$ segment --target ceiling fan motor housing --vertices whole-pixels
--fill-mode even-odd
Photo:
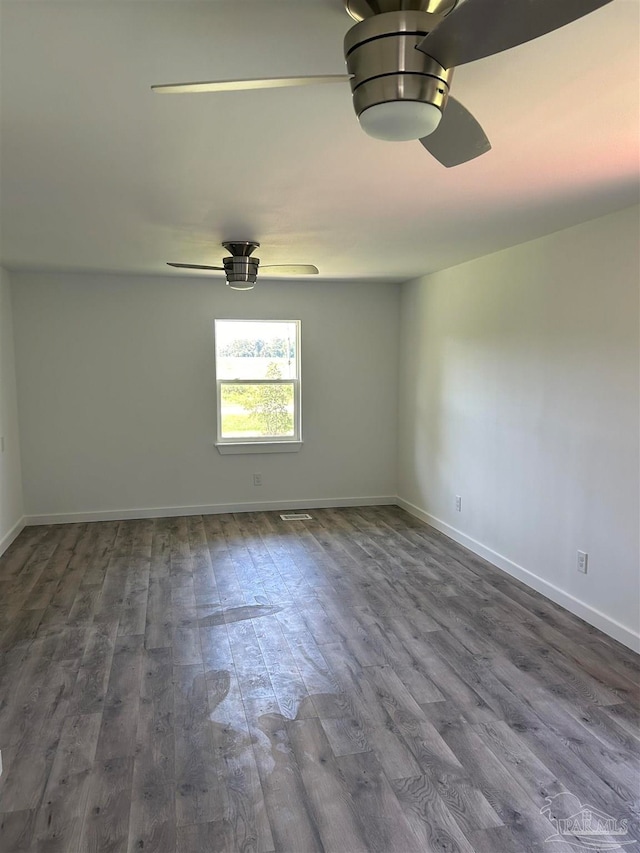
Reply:
[[[256,282],[260,260],[251,256],[252,252],[261,245],[253,241],[225,241],[222,245],[233,255],[223,258],[223,262],[227,283],[232,289],[241,290],[252,289]]]
[[[344,44],[348,72],[352,75],[351,84],[354,106],[358,119],[368,109],[376,105],[394,102],[411,101],[436,106],[442,113],[447,101],[453,69],[447,69],[415,47],[441,21],[443,16],[420,11],[403,10],[383,13],[367,18],[353,26],[346,34]]]

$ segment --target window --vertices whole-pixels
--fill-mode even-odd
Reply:
[[[217,404],[217,443],[219,448],[246,445],[263,451],[267,445],[281,445],[280,449],[296,449],[301,440],[300,373],[300,322],[296,320],[281,321],[215,320],[215,341]]]

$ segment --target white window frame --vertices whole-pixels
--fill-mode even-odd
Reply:
[[[244,453],[294,452],[302,448],[301,371],[301,320],[266,319],[260,318],[219,318],[214,321],[214,363],[216,378],[216,447],[221,454]],[[296,377],[279,379],[219,379],[218,374],[216,331],[218,323],[234,323],[244,323],[281,323],[294,324],[296,331],[295,345],[296,359]],[[222,418],[221,393],[224,385],[293,385],[294,397],[294,436],[258,436],[243,439],[222,437]]]

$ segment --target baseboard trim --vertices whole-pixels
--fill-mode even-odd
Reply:
[[[634,651],[640,652],[640,635],[608,616],[527,569],[486,546],[457,529],[402,498],[398,497],[396,502],[401,508],[489,562],[496,567],[521,581],[536,591]]]
[[[27,524],[26,517],[23,515],[5,535],[0,540],[0,556],[5,552],[17,537]]]
[[[297,510],[318,508],[395,505],[397,501],[396,496],[367,496],[361,497],[315,499],[288,501],[267,501],[247,503],[146,508],[35,515],[25,516],[26,526],[54,524],[80,523],[89,522],[172,517],[177,516],[204,515],[243,512]]]

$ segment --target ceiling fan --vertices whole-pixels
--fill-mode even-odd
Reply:
[[[492,148],[480,124],[460,102],[448,96],[454,67],[498,53],[544,35],[604,6],[612,0],[435,0],[344,0],[346,11],[357,22],[346,34],[344,42],[347,75],[334,75],[184,83],[151,86],[154,91],[162,93],[192,93],[274,88],[340,82],[350,82],[355,110],[363,131],[376,138],[395,141],[417,139],[439,162],[448,167],[459,165],[485,153]]]
[[[170,267],[198,270],[225,271],[228,287],[237,290],[249,290],[254,288],[261,259],[251,256],[260,243],[253,241],[225,241],[221,245],[230,252],[230,256],[223,258],[223,266],[212,266],[167,262]],[[297,265],[266,265],[260,268],[279,275],[315,275],[319,273],[318,268],[312,265],[295,264]]]

